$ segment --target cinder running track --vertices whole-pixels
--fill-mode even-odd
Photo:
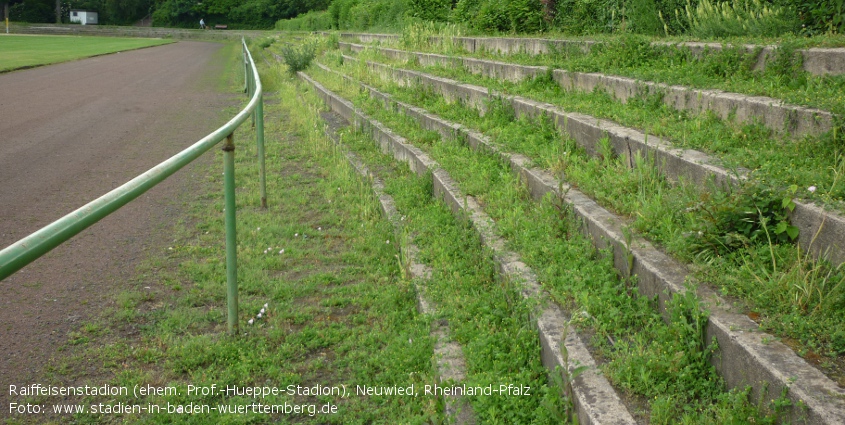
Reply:
[[[221,113],[234,99],[216,90],[223,67],[220,43],[181,42],[0,75],[0,249],[10,244],[118,186],[193,143],[224,123],[228,118]],[[59,346],[67,340],[67,333],[81,325],[88,316],[113,305],[112,296],[127,285],[146,249],[160,249],[169,240],[164,230],[178,216],[179,194],[184,194],[191,175],[190,168],[184,169],[143,196],[0,283],[0,408],[0,418],[8,416],[9,386],[32,384]]]

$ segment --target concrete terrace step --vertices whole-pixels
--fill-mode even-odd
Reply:
[[[430,37],[433,42],[442,42],[448,38],[469,53],[480,51],[496,52],[502,54],[525,53],[533,55],[547,54],[555,50],[574,48],[587,52],[595,45],[602,43],[598,41],[532,38],[481,37]],[[814,75],[845,75],[845,48],[809,48],[797,50],[803,57],[803,70]],[[758,52],[754,67],[755,70],[763,70],[768,62],[774,60],[778,46],[765,46],[745,44],[738,46],[750,53]],[[662,42],[655,42],[651,44],[689,49],[693,54],[700,55],[721,50],[726,47],[719,43],[685,42],[676,43]],[[393,34],[373,34],[341,32],[340,37],[349,40],[357,40],[364,43],[394,41],[398,41],[400,36]]]
[[[793,405],[786,419],[799,423],[803,419],[812,424],[841,424],[845,418],[845,390],[811,366],[780,342],[767,342],[772,338],[760,331],[757,325],[746,316],[729,311],[730,305],[708,288],[697,288],[697,294],[710,312],[707,329],[707,339],[717,338],[719,350],[712,362],[730,387],[753,387],[755,399],[775,399],[785,389]],[[582,231],[591,237],[597,247],[603,248],[609,245],[613,251],[615,266],[623,276],[636,275],[641,293],[649,297],[657,297],[661,308],[672,293],[687,291],[688,273],[684,266],[667,256],[639,237],[627,243],[623,230],[624,221],[601,207],[589,198],[543,170],[528,167],[530,159],[518,154],[504,152],[484,136],[460,125],[446,121],[421,109],[393,100],[391,96],[366,85],[361,84],[372,96],[385,102],[386,107],[399,110],[418,120],[424,128],[436,131],[446,137],[463,140],[474,148],[499,156],[525,181],[536,200],[551,192],[572,205],[575,212],[585,222]],[[628,254],[633,255],[633,264],[629,264]]]
[[[646,158],[654,158],[655,167],[670,180],[684,179],[705,187],[711,180],[721,187],[735,183],[741,177],[720,166],[717,159],[698,151],[673,147],[668,141],[617,124],[613,122],[578,113],[566,112],[557,106],[516,96],[506,96],[485,88],[427,74],[368,61],[368,67],[383,77],[392,79],[402,84],[419,84],[432,88],[450,102],[458,99],[484,112],[487,102],[494,99],[505,99],[510,102],[517,114],[533,117],[544,114],[552,118],[562,133],[571,137],[590,154],[597,154],[600,140],[604,137],[608,137],[617,155],[627,158],[632,167],[635,154],[639,153]],[[799,228],[798,244],[817,258],[824,257],[836,265],[845,262],[845,217],[814,204],[795,199],[796,208],[790,213],[790,222]],[[354,57],[344,56],[345,60],[356,61]]]
[[[430,174],[433,180],[433,196],[444,200],[455,214],[469,217],[483,244],[492,251],[502,277],[521,285],[523,297],[539,300],[548,300],[548,296],[540,286],[534,273],[520,260],[518,255],[506,249],[503,240],[493,233],[494,224],[473,198],[463,195],[446,172],[426,154],[356,108],[348,101],[330,91],[300,71],[299,77],[312,84],[330,108],[345,118],[357,128],[373,137],[384,153],[393,155],[395,159],[408,163],[412,171],[421,176]],[[542,343],[543,363],[551,373],[559,373],[558,367],[570,374],[577,366],[587,366],[588,370],[570,381],[576,411],[580,424],[632,424],[636,423],[606,379],[597,372],[596,364],[583,343],[569,324],[568,316],[554,302],[540,302],[532,315]],[[566,347],[568,359],[564,358],[561,352],[561,343]]]
[[[661,95],[663,102],[676,109],[699,113],[710,110],[721,119],[747,123],[758,122],[777,132],[784,132],[794,137],[826,133],[832,129],[834,118],[833,114],[823,110],[786,104],[780,100],[763,96],[750,96],[718,90],[703,90],[598,73],[588,73],[574,72],[542,66],[525,66],[497,61],[417,52],[340,42],[340,48],[356,52],[369,48],[376,49],[388,57],[400,60],[416,59],[422,65],[461,66],[472,73],[517,83],[550,72],[560,86],[567,90],[591,92],[597,89],[606,91],[624,103],[632,97],[651,95]]]
[[[345,148],[334,131],[327,129],[326,133],[345,153],[348,161],[363,179],[371,183],[373,191],[378,198],[384,215],[391,222],[396,237],[402,244],[405,271],[414,282],[417,298],[417,305],[420,313],[429,316],[436,316],[437,307],[425,296],[425,281],[431,278],[432,271],[428,266],[418,261],[418,249],[410,237],[403,241],[403,226],[393,198],[385,192],[384,184],[356,155]],[[458,384],[465,380],[466,366],[461,346],[450,338],[450,329],[447,322],[438,320],[433,322],[430,334],[434,342],[434,357],[440,384],[447,385]],[[472,407],[462,395],[443,395],[445,412],[451,423],[459,425],[475,425],[476,419]]]

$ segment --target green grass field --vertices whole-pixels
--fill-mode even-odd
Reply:
[[[92,37],[54,36],[4,35],[0,38],[0,73],[18,69],[64,62],[99,55],[171,43],[171,40],[134,38]]]

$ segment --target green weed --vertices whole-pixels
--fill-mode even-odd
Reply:
[[[715,187],[704,190],[682,182],[670,184],[657,172],[652,159],[636,156],[632,159],[614,157],[605,141],[604,155],[589,157],[569,139],[560,137],[553,123],[543,116],[536,120],[516,118],[508,106],[500,102],[492,102],[483,118],[476,110],[457,104],[451,104],[427,89],[405,88],[383,82],[358,68],[346,66],[355,75],[391,93],[399,99],[424,108],[443,117],[481,131],[506,150],[526,154],[539,166],[564,177],[567,181],[605,206],[631,219],[631,228],[666,248],[670,253],[695,264],[695,277],[719,288],[727,295],[738,296],[748,303],[748,310],[760,315],[761,326],[777,334],[791,337],[816,353],[821,352],[832,363],[825,369],[837,375],[842,338],[834,337],[845,320],[832,305],[841,302],[841,286],[837,286],[837,272],[817,284],[814,276],[823,276],[829,268],[818,262],[779,267],[793,272],[777,276],[781,283],[764,287],[778,287],[779,295],[759,298],[761,287],[758,279],[747,271],[746,259],[757,268],[773,263],[770,246],[777,264],[795,264],[795,248],[790,242],[795,236],[795,229],[788,224],[786,217],[798,188],[770,184],[759,177],[727,190]],[[820,297],[795,296],[799,292],[819,292],[814,288],[824,288]],[[831,303],[821,307],[816,300],[802,308],[804,302],[825,298]],[[838,172],[834,169],[832,185],[838,184]],[[477,195],[473,185],[464,189]],[[518,211],[508,211],[507,215],[520,215]]]
[[[636,291],[618,278],[612,266],[612,257],[607,252],[599,255],[577,229],[577,220],[570,216],[561,219],[561,215],[572,214],[549,198],[538,204],[533,204],[522,185],[504,164],[495,158],[472,151],[458,143],[443,141],[438,143],[417,145],[429,152],[460,185],[464,192],[475,197],[496,221],[497,230],[537,273],[544,285],[561,304],[584,312],[578,326],[590,327],[596,334],[594,342],[609,362],[605,370],[613,381],[630,392],[648,400],[656,417],[673,417],[668,412],[681,411],[691,424],[697,421],[715,423],[725,412],[756,411],[749,400],[727,395],[724,385],[708,362],[714,346],[705,341],[703,331],[706,318],[692,292],[676,296],[670,306],[670,325],[666,325],[649,300],[635,295]],[[345,93],[367,112],[416,144],[421,129],[407,117],[387,110],[330,74],[316,72],[323,84]],[[503,125],[519,121],[506,111],[496,112],[495,106],[489,115]],[[767,420],[765,414],[754,413],[759,421]],[[608,155],[607,163],[615,160]]]

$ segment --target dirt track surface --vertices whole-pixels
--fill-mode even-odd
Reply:
[[[127,181],[193,143],[224,123],[228,118],[221,113],[234,99],[216,91],[222,67],[219,43],[181,42],[173,44],[0,75],[0,249],[5,247]],[[68,332],[79,327],[90,314],[99,312],[131,278],[146,249],[160,249],[168,240],[166,229],[179,215],[180,201],[192,173],[189,166],[152,190],[0,283],[0,408],[0,418],[7,416],[9,401],[21,402],[20,397],[8,397],[9,385],[34,384],[58,346],[66,341]],[[210,151],[201,161],[209,161]]]

